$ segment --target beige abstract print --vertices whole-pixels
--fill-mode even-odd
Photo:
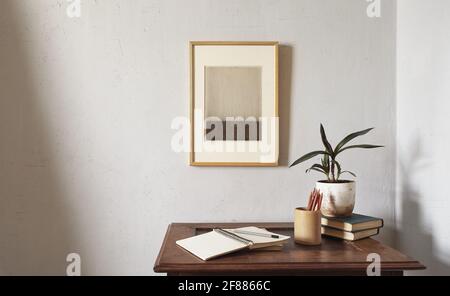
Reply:
[[[207,140],[223,140],[234,141],[238,140],[251,141],[259,140],[259,121],[262,111],[262,68],[254,66],[235,66],[229,67],[209,66],[205,68],[205,106],[206,128],[205,132]]]

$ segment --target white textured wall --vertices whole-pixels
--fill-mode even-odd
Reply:
[[[385,218],[387,225],[383,232],[383,240],[391,241],[394,222],[395,172],[395,11],[393,1],[383,1],[381,19],[371,19],[366,16],[366,0],[221,1],[82,0],[82,15],[80,19],[69,19],[65,13],[67,2],[62,0],[1,0],[0,14],[0,274],[65,274],[65,254],[78,251],[83,259],[83,274],[152,274],[152,267],[168,223],[179,221],[290,221],[294,207],[305,203],[307,193],[314,185],[317,175],[305,176],[303,168],[195,168],[187,166],[187,155],[172,153],[170,145],[173,132],[169,127],[174,117],[188,115],[188,40],[278,40],[284,45],[281,50],[281,161],[283,165],[320,145],[318,123],[323,122],[334,141],[355,130],[375,126],[377,130],[365,138],[368,142],[385,144],[387,148],[376,151],[358,151],[345,155],[342,161],[345,167],[358,173],[357,211]],[[445,112],[436,106],[435,112]]]
[[[450,275],[450,238],[449,223],[450,200],[446,184],[448,183],[450,162],[448,154],[450,150],[450,43],[450,2],[446,0],[398,0],[398,57],[397,61],[398,73],[397,115],[398,119],[398,184],[397,215],[398,229],[397,240],[399,248],[420,260],[427,266],[428,270],[419,274]]]

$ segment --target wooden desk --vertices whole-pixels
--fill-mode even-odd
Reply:
[[[381,263],[382,275],[403,275],[404,270],[414,270],[425,269],[425,267],[417,261],[373,239],[366,239],[354,242],[345,241],[323,237],[322,246],[305,246],[297,245],[292,238],[282,251],[243,251],[231,254],[205,262],[190,254],[175,244],[177,240],[186,238],[206,232],[214,228],[233,228],[253,225],[266,228],[271,231],[293,237],[293,223],[217,223],[215,224],[173,224],[169,225],[163,244],[154,266],[154,271],[158,273],[166,273],[170,276],[175,275],[366,275],[366,269],[369,264],[366,260],[369,253],[378,253],[381,257]]]

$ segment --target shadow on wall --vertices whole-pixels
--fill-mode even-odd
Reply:
[[[434,234],[425,228],[424,214],[422,209],[426,203],[427,196],[423,196],[416,189],[410,177],[411,172],[419,171],[426,168],[431,164],[421,161],[423,158],[422,145],[418,137],[411,145],[410,158],[399,162],[400,173],[402,177],[400,202],[401,200],[401,222],[397,236],[397,247],[427,266],[425,274],[434,275],[446,275],[450,274],[450,266],[440,260],[434,253]],[[409,272],[413,275],[417,272]],[[420,274],[424,273],[421,270]]]
[[[52,132],[49,127],[43,100],[38,87],[41,74],[30,66],[31,53],[34,49],[27,34],[29,30],[23,21],[26,13],[19,11],[20,1],[10,0],[2,0],[0,12],[0,212],[0,275],[64,275],[67,266],[66,257],[70,250],[72,235],[72,230],[69,219],[68,205],[64,204],[64,192],[59,179],[58,166],[51,138]]]
[[[279,162],[280,166],[289,166],[289,147],[290,125],[290,117],[291,87],[292,72],[293,56],[293,46],[281,44],[279,48],[279,100],[280,132],[280,151]]]

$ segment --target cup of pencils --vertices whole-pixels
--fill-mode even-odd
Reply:
[[[294,235],[296,243],[304,245],[321,245],[321,206],[323,195],[318,190],[314,189],[310,194],[308,204],[306,208],[297,208],[295,212]]]

